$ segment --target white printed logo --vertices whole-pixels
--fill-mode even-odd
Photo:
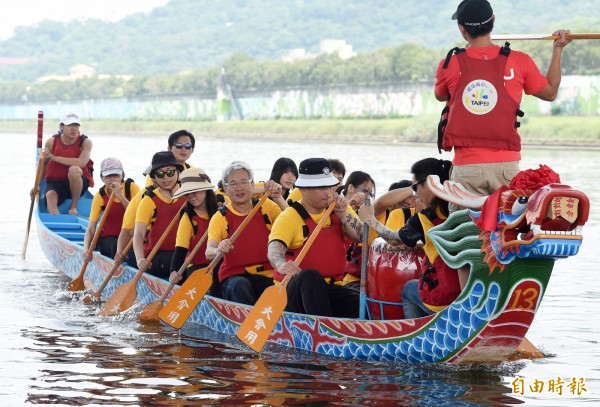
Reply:
[[[485,80],[473,80],[465,88],[462,98],[463,104],[468,111],[477,115],[483,115],[492,111],[496,107],[498,96],[495,87],[489,82]]]

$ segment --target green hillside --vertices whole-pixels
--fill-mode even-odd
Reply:
[[[168,4],[149,13],[139,13],[113,23],[96,20],[76,21],[65,23],[46,21],[32,27],[19,27],[13,37],[0,42],[0,57],[26,57],[32,59],[28,64],[0,66],[0,82],[20,80],[30,82],[43,75],[66,75],[71,65],[82,64],[93,66],[98,74],[166,75],[218,66],[233,54],[242,53],[260,61],[277,60],[291,48],[304,48],[309,52],[316,52],[322,39],[342,39],[353,45],[355,52],[365,52],[411,43],[435,49],[445,48],[461,40],[454,22],[449,19],[459,1],[421,0],[283,0],[171,0]],[[560,1],[556,0],[497,0],[492,2],[497,18],[495,33],[551,32],[560,27],[566,27],[579,31],[600,31],[600,14],[596,2],[585,0]]]

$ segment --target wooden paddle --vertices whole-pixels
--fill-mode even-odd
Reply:
[[[87,251],[87,259],[83,263],[78,276],[71,281],[67,287],[68,291],[83,291],[85,287],[83,278],[88,264],[92,260],[93,252],[99,238],[104,225],[114,201],[114,192],[112,192],[109,198],[109,200],[100,222],[96,229],[92,240]]]
[[[359,297],[359,319],[365,319],[366,315],[366,310],[367,306],[366,301],[367,268],[369,249],[368,243],[369,241],[369,226],[364,222],[363,229],[362,251],[361,258],[361,275]],[[370,206],[371,204],[370,199],[366,199],[364,203],[365,206]]]
[[[22,258],[25,259],[32,218],[32,215],[36,199],[39,197],[39,189],[41,181],[41,177],[43,168],[43,164],[44,156],[40,151],[37,167],[33,190],[33,196],[31,196],[31,200],[27,224],[26,228],[26,232],[21,254]],[[37,144],[38,152],[42,146],[43,120],[43,112],[39,110],[38,115]]]
[[[515,352],[516,353],[527,358],[532,359],[544,358],[546,356],[542,352],[537,349],[528,339],[524,337],[521,343],[517,348]]]
[[[140,314],[139,318],[141,322],[145,322],[147,323],[160,321],[158,317],[159,313],[164,307],[164,301],[167,297],[175,285],[171,281],[169,285],[158,300],[147,305]],[[190,262],[195,256],[208,237],[208,230],[206,230],[200,239],[196,244],[193,249],[188,255],[183,263],[177,272],[177,277],[181,278],[185,272]]]
[[[290,275],[286,275],[281,284],[268,287],[263,293],[237,331],[236,336],[243,342],[257,352],[260,352],[264,346],[277,322],[282,314],[287,304],[287,298],[286,287],[291,277]],[[313,243],[324,224],[335,207],[336,201],[334,200],[327,209],[314,230],[305,243],[301,251],[295,260],[295,264],[300,264]]]
[[[103,281],[100,287],[95,292],[85,296],[83,299],[84,303],[88,304],[93,301],[101,302],[101,295],[103,290],[106,286],[120,265],[122,264],[133,244],[133,237],[121,253],[121,259],[114,262],[113,266]]]
[[[100,313],[101,316],[112,316],[125,311],[131,307],[137,298],[137,283],[144,273],[144,271],[139,270],[131,281],[123,284],[118,287],[107,301]],[[178,222],[181,215],[181,207],[171,221],[146,259],[147,259],[150,263],[173,228]]]
[[[496,41],[505,40],[555,40],[560,39],[560,35],[544,34],[508,34],[504,35],[492,35],[492,40],[498,40]],[[600,33],[586,33],[576,34],[572,33],[570,34],[566,34],[565,36],[567,40],[589,40],[600,39]]]
[[[175,328],[180,329],[189,318],[196,307],[209,289],[213,282],[212,274],[213,270],[223,257],[225,253],[219,252],[216,257],[212,260],[208,267],[195,271],[176,292],[162,310],[158,314],[160,320]],[[233,243],[242,232],[270,195],[270,191],[267,191],[232,235],[230,241]]]

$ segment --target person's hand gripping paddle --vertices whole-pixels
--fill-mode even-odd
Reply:
[[[260,352],[268,339],[272,331],[287,305],[287,297],[286,286],[292,276],[286,275],[281,284],[268,287],[262,294],[246,318],[237,331],[236,336],[243,342],[257,352]],[[294,261],[298,264],[300,264],[336,205],[335,198],[328,208],[312,233],[308,238],[298,256]]]
[[[79,273],[69,284],[67,288],[69,292],[70,291],[83,291],[85,288],[84,279],[84,275],[86,270],[89,263],[93,258],[93,251],[97,243],[106,220],[108,217],[111,208],[114,202],[114,192],[112,192],[109,198],[109,200],[100,222],[96,229],[92,240],[86,253],[86,258],[83,263]]]
[[[147,305],[140,314],[139,318],[141,322],[150,323],[160,321],[158,316],[160,311],[163,309],[165,300],[176,284],[171,281],[169,285],[158,300]],[[188,255],[183,263],[177,272],[177,278],[180,279],[185,272],[190,262],[195,256],[208,237],[208,230],[206,230],[200,239],[196,244],[193,249]]]
[[[212,274],[213,270],[225,254],[221,252],[211,261],[208,267],[195,271],[176,292],[158,315],[160,319],[167,324],[175,328],[180,329],[191,315],[212,284],[213,279]],[[270,195],[270,191],[267,191],[261,198],[232,235],[230,241],[233,243],[242,232]]]
[[[144,273],[144,271],[139,270],[131,281],[123,284],[118,287],[107,301],[100,313],[101,316],[111,316],[129,309],[135,302],[137,295],[137,283]],[[159,250],[162,244],[166,239],[173,228],[178,222],[181,215],[181,209],[175,215],[148,256],[147,259],[150,263]]]

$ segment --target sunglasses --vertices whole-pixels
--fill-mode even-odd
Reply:
[[[187,150],[191,150],[193,147],[191,143],[177,143],[173,145],[175,148],[180,149],[184,148]]]
[[[175,169],[169,169],[171,170],[162,171],[164,170],[159,170],[155,171],[154,175],[158,178],[162,179],[163,178],[166,176],[168,177],[172,177],[176,174],[177,170]]]
[[[417,192],[417,186],[425,182],[425,180],[423,180],[412,184],[411,187],[414,192]]]

